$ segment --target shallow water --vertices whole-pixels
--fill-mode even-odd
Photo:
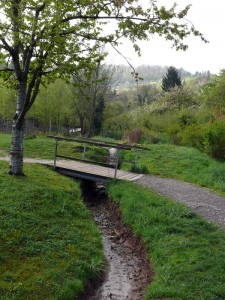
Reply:
[[[100,228],[102,233],[105,256],[107,263],[107,269],[105,273],[104,279],[101,284],[92,294],[85,297],[85,300],[106,300],[104,299],[121,300],[125,299],[132,300],[137,300],[142,299],[146,287],[150,280],[150,275],[149,266],[145,255],[136,239],[132,236],[130,232],[121,222],[120,216],[109,200],[105,197],[95,197],[97,198],[90,200],[90,196],[86,203],[93,215],[94,220]]]

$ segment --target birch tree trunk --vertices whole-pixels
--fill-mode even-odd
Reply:
[[[17,108],[16,113],[13,120],[12,129],[12,139],[11,143],[10,162],[10,167],[9,174],[14,175],[23,175],[23,149],[24,127],[24,119],[19,121],[18,123],[18,118],[20,115],[22,111],[24,104],[26,96],[26,83],[22,82],[21,81],[18,85],[18,95]]]

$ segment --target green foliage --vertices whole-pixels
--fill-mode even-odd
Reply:
[[[223,119],[219,119],[212,122],[205,124],[193,124],[186,127],[183,131],[180,129],[177,134],[178,134],[180,139],[179,144],[195,147],[208,154],[212,157],[221,160],[225,161],[225,148],[224,150],[225,139],[224,135],[225,129],[225,122]]]
[[[172,110],[172,111],[181,109],[186,108],[192,108],[192,109],[198,106],[199,104],[198,97],[196,92],[194,88],[187,86],[189,85],[185,85],[182,87],[177,87],[171,88],[169,93],[164,93],[164,94],[159,101],[159,108],[157,109],[160,109],[160,103],[164,109],[165,110]]]
[[[65,299],[75,299],[83,290],[88,281],[96,277],[102,270],[104,262],[101,237],[81,199],[79,184],[44,167],[35,165],[25,165],[26,176],[21,177],[9,176],[7,172],[7,163],[0,162],[0,169],[0,239],[0,261],[0,296],[1,300],[18,299]]]
[[[46,132],[52,132],[54,127],[54,131],[61,132],[62,128],[70,126],[74,128],[74,123],[76,123],[76,120],[74,120],[74,115],[71,110],[71,99],[72,95],[70,90],[69,85],[62,80],[58,78],[55,82],[50,84],[45,87],[41,87],[40,91],[37,97],[37,99],[29,113],[29,117],[33,117],[36,121],[43,126]]]
[[[105,111],[104,114],[104,120],[102,128],[102,134],[118,139],[122,138],[125,131],[129,130],[131,127],[132,121],[133,121],[128,114],[128,113],[124,112],[124,108],[121,104],[117,103],[108,106]]]
[[[224,111],[225,105],[225,98],[224,94],[225,88],[225,70],[222,70],[220,74],[211,82],[202,87],[202,95],[205,100],[210,107],[216,108],[220,110]]]
[[[202,151],[204,151],[204,140],[203,129],[203,125],[201,124],[192,124],[188,126],[180,133],[181,137],[181,144],[184,145],[197,148],[198,149]]]
[[[225,160],[225,146],[224,148],[225,142],[225,120],[223,119],[219,119],[210,124],[211,123],[207,124],[203,130],[203,134],[204,138],[203,142],[204,146],[204,151],[213,157],[217,159],[220,159]]]
[[[14,89],[5,87],[4,86],[2,79],[0,79],[0,108],[1,106],[0,115],[0,119],[4,120],[5,121],[11,120],[13,117],[14,112],[16,104],[16,93]]]
[[[160,91],[157,88],[155,84],[150,84],[146,85],[140,85],[138,88],[138,103],[139,105],[150,104],[155,102],[159,99],[160,95]]]
[[[225,232],[199,217],[189,209],[181,204],[173,202],[145,188],[129,183],[118,183],[108,185],[109,194],[118,204],[123,215],[123,219],[128,226],[130,226],[136,235],[141,238],[148,252],[153,268],[153,279],[148,288],[144,299],[179,299],[186,300],[225,299],[225,279],[224,275],[225,255],[224,251],[225,243]]]
[[[178,71],[175,67],[171,66],[172,67],[169,67],[166,74],[162,79],[162,89],[166,92],[167,92],[176,87],[180,87],[182,86],[181,79],[178,73]]]
[[[59,76],[66,79],[74,71],[77,75],[79,70],[98,62],[100,56],[96,51],[102,43],[111,43],[117,45],[118,38],[122,35],[131,40],[136,51],[140,51],[137,40],[147,40],[152,34],[157,34],[172,42],[174,47],[185,50],[187,46],[183,39],[190,35],[198,36],[205,42],[204,38],[185,18],[190,7],[188,6],[178,12],[175,4],[169,9],[158,6],[155,2],[151,2],[147,8],[141,7],[139,3],[133,0],[123,2],[117,1],[110,3],[106,1],[97,1],[93,9],[93,3],[82,2],[77,3],[72,0],[67,0],[66,4],[58,1],[36,2],[30,0],[24,5],[23,1],[18,3],[3,1],[0,8],[5,17],[1,22],[0,34],[3,37],[0,44],[2,62],[4,61],[3,69],[7,72],[0,72],[4,79],[12,77],[19,82],[22,74],[29,75],[24,83],[28,88],[26,93],[27,101],[24,108],[27,112],[35,100],[41,82],[49,83]],[[114,32],[103,35],[104,27],[101,23],[101,17],[104,17],[104,25],[114,19]],[[175,24],[174,19],[180,20]],[[74,20],[79,20],[79,22],[70,22]],[[15,65],[12,69],[12,60]]]
[[[178,124],[172,124],[170,125],[169,125],[166,131],[169,136],[170,140],[170,142],[176,145],[180,145],[181,141],[180,130],[181,132],[181,126]]]
[[[84,135],[85,134],[89,137],[99,134],[102,126],[103,118],[103,113],[106,101],[111,93],[111,85],[114,77],[115,67],[109,65],[103,64],[103,62],[99,60],[95,67],[90,69],[86,68],[85,71],[80,71],[78,75],[77,74],[72,76],[72,80],[70,85],[71,89],[72,97],[72,103],[71,108],[75,116],[77,117],[79,126],[81,129],[81,134]]]

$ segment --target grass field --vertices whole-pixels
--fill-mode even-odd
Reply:
[[[50,299],[69,300],[83,290],[85,282],[100,272],[103,267],[103,257],[99,232],[90,220],[90,216],[81,201],[79,188],[77,183],[54,173],[40,166],[30,166],[25,164],[25,177],[18,178],[7,175],[7,163],[0,163],[0,236],[1,240],[0,263],[0,299]],[[114,182],[109,184],[108,190],[109,194],[119,205],[124,220],[141,239],[147,249],[154,273],[154,280],[148,289],[145,299],[182,300],[225,300],[225,231],[203,220],[184,206],[159,195],[145,188],[129,183]],[[180,179],[210,188],[225,195],[225,170],[224,163],[216,161],[195,149],[163,144],[165,145],[148,145],[150,151],[140,151],[138,165],[140,169],[146,169],[150,174]],[[43,136],[39,136],[35,139],[25,139],[25,156],[33,157],[52,158],[54,149],[54,141]],[[10,135],[0,135],[0,149],[6,156],[9,152]],[[61,142],[59,151],[66,155],[72,155],[80,145],[73,148],[73,144]],[[123,158],[134,159],[135,152],[131,151],[121,154]],[[128,169],[130,165],[123,164],[121,168]],[[96,152],[96,148],[89,151]]]
[[[8,163],[0,162],[0,281],[0,300],[41,299],[48,299],[69,300],[75,299],[78,294],[82,293],[88,281],[99,276],[104,264],[102,245],[100,233],[93,222],[89,213],[81,200],[79,184],[75,181],[62,176],[41,166],[25,164],[25,176],[17,177],[7,175]]]
[[[124,220],[132,229],[135,234],[140,237],[148,252],[150,261],[153,268],[154,276],[153,282],[149,285],[145,299],[181,300],[221,300],[225,298],[225,232],[210,224],[179,203],[175,203],[164,197],[160,196],[146,188],[141,187],[131,183],[111,183],[108,188],[109,196],[117,202],[120,208]]]
[[[158,175],[162,177],[176,178],[185,181],[197,184],[201,186],[206,187],[225,195],[225,163],[217,161],[211,158],[206,154],[201,153],[199,150],[192,148],[184,147],[180,147],[173,145],[166,144],[148,145],[149,151],[144,150],[140,151],[138,162],[139,169],[147,170],[147,173],[154,175]],[[123,153],[123,157],[127,159],[132,159],[136,154],[132,151]],[[123,163],[122,168],[130,171],[130,165]]]
[[[24,143],[24,156],[26,157],[39,158],[54,159],[55,140],[47,137],[43,135],[37,135],[36,138],[26,138],[25,136]],[[66,156],[70,156],[78,158],[82,158],[83,150],[83,144],[79,143],[73,143],[65,141],[60,141],[58,144],[58,149],[57,153]],[[0,155],[5,156],[9,155],[10,150],[11,136],[10,134],[0,134]],[[86,158],[97,161],[102,160],[101,158],[94,158],[90,155],[95,154],[104,156],[108,154],[108,152],[105,148],[93,147],[87,147],[86,154]]]

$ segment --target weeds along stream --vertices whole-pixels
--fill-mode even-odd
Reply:
[[[118,209],[114,203],[108,199],[104,186],[95,184],[94,182],[88,181],[82,181],[81,186],[85,203],[90,210],[96,223],[99,227],[102,233],[103,243],[106,262],[106,269],[100,282],[98,285],[94,284],[81,299],[90,300],[103,300],[105,299],[120,300],[126,299],[131,300],[137,300],[142,299],[147,285],[151,280],[150,268],[148,263],[146,254],[141,246],[139,241],[135,238],[127,227],[122,224],[121,217]]]

